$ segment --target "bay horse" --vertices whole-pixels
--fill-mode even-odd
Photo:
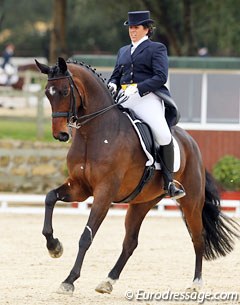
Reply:
[[[16,68],[14,74],[9,76],[8,75],[1,67],[0,70],[0,86],[3,87],[10,87],[16,90],[22,90],[23,88],[24,83],[24,79],[23,77],[18,75],[18,71]],[[8,79],[8,78],[10,78],[9,82]],[[12,66],[10,65],[9,65],[10,67]],[[12,78],[14,77],[15,79]]]
[[[48,251],[52,257],[62,256],[63,248],[59,240],[53,236],[52,218],[54,206],[58,200],[69,202],[75,201],[82,202],[90,196],[94,198],[88,220],[79,241],[79,248],[75,263],[69,275],[61,284],[58,292],[66,294],[72,294],[74,290],[74,282],[79,278],[84,257],[109,209],[112,202],[120,202],[135,190],[142,175],[146,160],[146,156],[142,149],[137,135],[128,118],[117,106],[103,79],[91,67],[81,63],[66,61],[59,57],[56,65],[50,66],[35,61],[40,71],[48,76],[48,81],[45,89],[45,93],[49,100],[52,108],[52,133],[54,138],[60,141],[68,141],[72,132],[72,143],[67,156],[67,164],[69,176],[62,185],[52,190],[46,195],[44,224],[42,232],[46,239]],[[239,238],[237,223],[220,212],[219,197],[211,175],[205,170],[199,149],[196,143],[187,132],[176,126],[172,128],[172,133],[179,145],[181,153],[181,165],[174,178],[182,184],[186,191],[186,196],[178,200],[183,217],[192,240],[195,252],[195,270],[191,289],[197,289],[202,286],[202,261],[203,257],[208,260],[223,256],[232,251],[235,237]],[[114,284],[137,245],[139,232],[142,222],[146,215],[165,195],[163,188],[163,178],[160,170],[156,170],[153,176],[136,198],[132,199],[129,203],[125,219],[125,236],[121,253],[115,265],[109,273],[106,279],[97,286],[96,291],[103,293],[111,293]]]
[[[23,90],[24,83],[24,79],[23,77],[19,77],[19,78],[16,83],[9,85],[4,84],[0,84],[1,87],[10,87],[16,90],[20,90],[19,91]]]
[[[39,71],[34,63],[30,63],[32,64],[28,64],[20,65],[18,66],[16,72],[17,77],[18,75],[17,81],[9,85],[5,83],[0,83],[0,86],[3,87],[10,87],[16,90],[22,91],[25,83],[25,79],[24,77],[20,75],[20,77],[18,74],[22,72],[28,71],[32,71],[37,72]]]

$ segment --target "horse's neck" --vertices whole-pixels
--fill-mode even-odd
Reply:
[[[73,142],[78,144],[79,140],[82,144],[91,141],[98,141],[98,139],[105,137],[107,141],[107,139],[111,139],[116,137],[120,130],[120,122],[121,118],[120,117],[121,113],[117,106],[110,109],[104,113],[97,115],[88,121],[81,127],[73,132]],[[88,101],[88,105],[85,112],[84,110],[80,118],[86,115],[91,115],[112,105],[111,98],[107,97],[108,101],[105,99],[101,102],[100,96],[94,99]],[[90,107],[91,101],[94,106]],[[94,103],[97,99],[99,103]]]
[[[82,73],[80,78],[83,83],[78,86],[84,88],[85,95],[83,100],[85,108],[82,112],[80,117],[83,115],[91,115],[106,108],[110,107],[114,103],[108,90],[106,86],[102,82],[96,75],[92,75],[92,72],[83,68]],[[96,135],[103,134],[109,134],[110,130],[112,130],[111,134],[116,133],[113,131],[117,128],[119,119],[119,114],[120,110],[114,107],[112,109],[88,121],[83,127],[79,129],[79,132],[76,132],[76,136],[79,134],[85,137],[90,138]]]
[[[96,80],[94,76],[92,82],[87,82],[87,84],[85,84],[85,89],[87,100],[87,107],[86,112],[88,112],[88,114],[95,112],[112,105],[113,101],[108,91],[107,87],[106,87],[102,84],[101,84],[100,80],[97,79]]]
[[[76,157],[84,163],[87,155],[94,156],[101,153],[102,149],[103,149],[108,145],[112,145],[116,140],[121,132],[119,116],[116,110],[113,109],[108,112],[97,118],[90,121],[85,125],[79,129],[74,130],[73,134],[71,147],[67,158],[71,158]]]

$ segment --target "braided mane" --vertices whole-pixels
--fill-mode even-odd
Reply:
[[[102,74],[101,73],[97,73],[96,69],[92,67],[93,66],[87,64],[83,62],[78,62],[80,61],[68,59],[66,62],[66,63],[79,65],[89,70],[90,71],[99,79],[105,84],[106,84],[106,79],[102,77]]]

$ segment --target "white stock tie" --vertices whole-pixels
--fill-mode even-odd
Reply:
[[[137,48],[134,46],[132,46],[131,49],[131,53],[132,55],[135,50]]]

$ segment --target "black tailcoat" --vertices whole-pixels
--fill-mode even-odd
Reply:
[[[109,81],[115,83],[119,89],[122,84],[138,83],[139,94],[143,96],[151,92],[158,90],[170,96],[169,92],[165,85],[168,75],[168,59],[166,47],[162,43],[154,42],[148,39],[142,42],[135,50],[131,56],[131,45],[128,45],[121,48],[118,53],[115,67]]]

